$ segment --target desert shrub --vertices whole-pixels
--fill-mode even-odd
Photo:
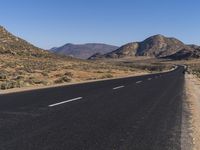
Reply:
[[[24,81],[25,82],[29,84],[32,85],[34,84],[33,79],[29,78]]]
[[[35,85],[39,84],[46,85],[47,83],[47,81],[41,80],[34,77],[30,77],[27,79],[23,81],[31,85],[34,85],[37,84]]]
[[[24,79],[24,76],[20,75],[16,75],[18,76],[13,77],[13,80],[20,80]]]
[[[68,82],[71,82],[71,78],[67,77],[69,76],[64,76],[62,77],[61,77],[53,82],[57,84]]]
[[[24,86],[23,83],[24,82],[18,82],[10,80],[11,81],[6,81],[0,84],[0,89],[4,90],[14,88],[18,88]]]
[[[101,77],[102,79],[107,78],[113,78],[113,75],[111,74],[106,74]]]
[[[95,72],[97,73],[104,73],[104,71],[102,71],[98,70],[98,71]]]
[[[44,76],[48,77],[48,72],[42,72],[41,74]]]
[[[4,80],[7,79],[8,75],[5,73],[0,73],[0,80]]]
[[[34,73],[35,72],[31,67],[25,66],[24,69],[21,69],[28,73]]]
[[[43,81],[38,79],[33,79],[33,83],[36,84],[43,84]]]
[[[199,78],[200,78],[200,69],[195,69],[191,72]]]
[[[85,80],[97,80],[99,78],[95,77],[90,77]]]
[[[58,73],[53,76],[58,77],[62,77],[63,75],[64,74]]]
[[[65,72],[64,76],[67,76],[71,78],[73,77],[73,73],[69,72]]]
[[[73,66],[71,65],[69,66],[64,66],[63,69],[73,69]]]

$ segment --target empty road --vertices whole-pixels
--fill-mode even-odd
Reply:
[[[10,94],[0,95],[0,149],[3,150],[181,150],[181,131],[183,90],[184,80],[183,67],[179,67],[175,70],[170,72],[148,75],[103,81],[44,89]]]

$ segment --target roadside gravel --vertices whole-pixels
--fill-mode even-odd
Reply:
[[[187,142],[184,137],[184,132],[191,132],[189,133],[192,138],[193,148],[193,150],[200,150],[200,81],[198,78],[191,74],[186,74],[185,83],[186,103],[185,101],[184,107],[189,111],[185,112],[182,113],[186,115],[189,122],[190,126],[188,131],[181,132],[183,133],[182,148],[185,149],[186,149],[187,145]],[[184,118],[183,121],[184,123]]]

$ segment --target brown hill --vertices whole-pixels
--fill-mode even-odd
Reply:
[[[129,43],[112,52],[108,53],[104,55],[98,55],[97,59],[98,58],[122,58],[127,57],[142,56],[146,56],[158,58],[162,58],[173,55],[182,50],[190,52],[194,52],[198,46],[190,45],[185,45],[184,43],[177,39],[173,38],[169,38],[162,35],[157,35],[150,37],[145,40],[141,42],[137,42]],[[95,59],[95,55],[90,58]]]
[[[162,57],[167,56],[175,53],[179,51],[179,50],[186,49],[190,49],[190,47],[188,47],[183,43],[177,39],[173,38],[168,38],[164,36],[160,35],[155,35],[145,40],[138,45],[140,45],[136,55],[141,56],[145,56]]]

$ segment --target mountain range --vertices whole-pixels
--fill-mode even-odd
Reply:
[[[61,55],[65,55],[77,58],[84,59],[88,59],[88,58],[96,53],[106,54],[107,53],[115,50],[119,47],[116,46],[104,44],[99,43],[95,43],[79,44],[73,44],[69,43],[59,47],[55,47],[51,49],[51,51],[57,54]]]
[[[154,35],[141,42],[134,42],[126,44],[122,46],[116,50],[108,53],[106,54],[97,53],[90,57],[89,59],[93,59],[110,58],[123,58],[128,57],[145,56],[157,58],[179,59],[199,58],[200,56],[200,47],[195,45],[187,45],[175,38],[172,38],[166,37],[162,35]]]
[[[35,46],[20,38],[13,35],[4,28],[5,27],[0,26],[0,54],[9,54],[15,56],[15,55],[33,57],[61,57],[57,54],[75,57],[76,58],[87,59],[87,58],[91,59],[112,58],[123,58],[130,57],[145,56],[157,58],[178,59],[183,59],[200,58],[200,46],[194,45],[187,45],[175,38],[171,38],[160,35],[155,35],[148,38],[141,42],[134,42],[126,44],[120,47],[104,44],[94,43],[74,45],[76,44],[67,44],[63,46],[56,48],[52,48],[50,52],[39,48]]]

